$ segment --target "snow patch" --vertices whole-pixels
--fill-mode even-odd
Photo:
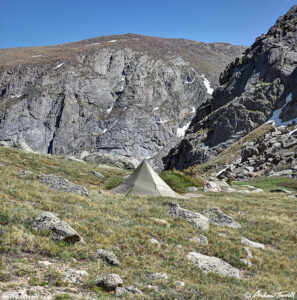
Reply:
[[[102,132],[103,134],[107,132],[107,129],[104,129]]]
[[[108,41],[108,43],[113,43],[117,41],[118,40],[110,40],[112,41]]]
[[[55,70],[59,68],[65,64],[63,63],[62,63],[58,65],[52,70]]]
[[[111,107],[106,110],[107,113],[110,114],[113,108],[113,104]]]
[[[207,90],[207,93],[211,95],[213,93],[214,89],[212,87],[211,89],[210,81],[204,76],[206,75],[202,75],[201,77],[203,80],[203,82]]]
[[[196,108],[194,107],[192,107],[191,113],[196,113]]]
[[[99,45],[101,43],[98,42],[94,43],[85,45],[86,47],[95,45]]]
[[[159,107],[156,107],[152,110],[154,111],[159,110]]]
[[[185,136],[185,133],[188,128],[189,128],[190,122],[186,123],[183,127],[177,129],[177,137],[181,137],[181,138]]]
[[[280,115],[283,108],[290,102],[292,98],[292,94],[291,93],[287,96],[285,104],[280,108],[275,111],[274,112],[272,116],[269,120],[269,121],[273,121],[275,125],[280,126],[285,126],[293,121],[297,122],[297,118],[288,121],[282,122],[281,118],[280,120]]]
[[[17,95],[12,95],[9,97],[14,98],[19,98],[23,95],[19,94],[15,94]]]

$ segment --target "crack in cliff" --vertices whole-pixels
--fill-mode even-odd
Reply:
[[[56,111],[58,112],[56,117],[55,128],[52,139],[50,140],[47,153],[49,154],[53,154],[53,146],[54,140],[56,136],[57,131],[60,127],[61,122],[62,118],[62,116],[65,106],[66,99],[65,94],[63,98],[61,101],[59,109]]]

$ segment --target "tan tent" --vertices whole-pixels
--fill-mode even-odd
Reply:
[[[118,185],[118,186],[111,190],[111,192],[122,194],[129,194],[148,195],[157,197],[159,196],[177,198],[181,198],[181,196],[174,192],[159,176],[150,166],[146,160],[144,160],[131,175],[122,183]]]

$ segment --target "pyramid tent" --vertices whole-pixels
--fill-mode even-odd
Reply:
[[[148,195],[157,197],[159,196],[177,198],[181,198],[181,196],[179,195],[170,188],[159,176],[151,167],[146,160],[143,160],[141,164],[137,168],[126,180],[110,191],[112,192],[122,194],[129,194]]]

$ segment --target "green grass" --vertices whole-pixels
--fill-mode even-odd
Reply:
[[[173,170],[169,170],[167,171],[163,171],[160,175],[161,178],[175,191],[179,193],[186,193],[188,188],[192,186],[199,187],[203,187],[203,181],[201,177],[192,177],[183,173],[183,172]]]
[[[123,177],[113,176],[115,177],[110,177],[107,181],[105,185],[105,188],[108,190],[110,190],[114,188],[125,180],[124,179]]]
[[[258,290],[269,293],[281,291],[296,291],[297,249],[297,200],[284,194],[275,194],[267,192],[256,194],[242,194],[208,193],[199,198],[183,199],[177,200],[182,207],[197,212],[216,206],[229,215],[243,226],[239,229],[226,228],[211,226],[209,232],[205,233],[209,241],[208,245],[196,244],[188,240],[200,232],[184,220],[171,218],[167,213],[167,208],[161,203],[173,199],[117,195],[106,193],[98,194],[98,189],[104,188],[110,178],[125,176],[129,172],[123,171],[99,169],[95,164],[83,164],[66,160],[62,157],[50,157],[25,153],[14,149],[0,148],[0,186],[1,228],[4,232],[0,237],[0,291],[10,290],[38,285],[53,292],[58,288],[64,290],[72,287],[61,280],[61,271],[71,268],[86,270],[89,274],[89,278],[81,284],[74,286],[81,293],[95,294],[100,299],[114,299],[113,293],[108,293],[94,286],[94,281],[99,275],[107,273],[117,273],[123,278],[124,286],[135,285],[143,291],[146,299],[199,299],[201,294],[203,299],[243,299],[243,294],[248,291],[254,293]],[[54,212],[82,235],[86,243],[71,245],[53,242],[48,234],[42,234],[32,229],[31,224],[33,217],[43,210]],[[223,278],[214,274],[206,275],[196,269],[185,257],[191,251],[219,257],[239,268],[243,274],[242,279]],[[52,173],[63,176],[72,182],[85,186],[89,192],[88,197],[54,191],[39,182],[39,175]],[[253,267],[249,268],[240,263],[240,258],[245,258],[243,246],[240,242],[241,236],[266,244],[266,250],[253,249]],[[109,249],[117,255],[121,262],[121,267],[111,266],[96,259],[94,253],[97,248]],[[169,281],[148,282],[147,273],[164,272],[168,274]],[[280,183],[279,179],[269,178],[266,184],[267,188],[278,187]],[[34,176],[22,177],[16,173],[24,169],[34,172]],[[170,227],[156,224],[152,218],[163,219],[170,223]],[[160,286],[157,291],[149,290],[141,285],[146,283]],[[52,262],[50,267],[39,266],[40,259]],[[91,171],[96,170],[104,174],[105,178],[96,178]],[[176,288],[175,280],[184,281],[185,288]],[[160,248],[149,242],[150,237],[160,241]],[[293,184],[290,180],[284,181],[280,184]],[[221,237],[217,233],[226,233],[228,237]],[[265,180],[261,183],[251,182],[263,187]]]

